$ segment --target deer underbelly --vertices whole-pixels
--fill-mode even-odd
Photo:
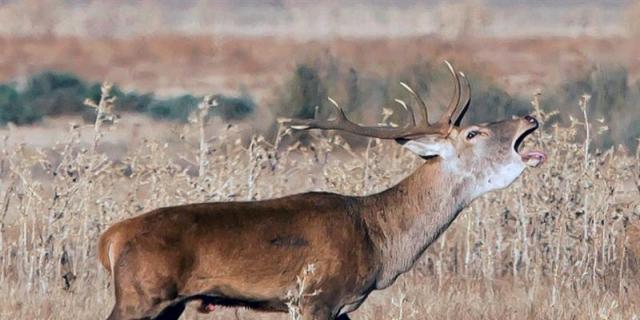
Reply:
[[[242,307],[265,312],[287,312],[288,310],[287,305],[282,301],[277,299],[271,300],[259,300],[248,297],[231,297],[212,294],[193,295],[189,300],[199,300],[201,304],[199,308],[199,312],[206,313],[213,312],[217,306],[228,307]]]
[[[358,309],[363,302],[367,298],[368,294],[364,294],[364,295],[359,296],[354,299],[350,302],[346,304],[339,310],[338,314],[341,315],[349,313]]]
[[[250,300],[262,301],[263,300],[277,300],[286,295],[288,285],[274,279],[264,279],[258,280],[254,278],[250,280],[244,277],[239,278],[231,277],[224,278],[218,277],[200,277],[196,275],[190,279],[180,291],[183,295],[187,296],[199,294],[208,295],[230,297],[244,297]]]

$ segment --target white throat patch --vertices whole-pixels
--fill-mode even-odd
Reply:
[[[525,165],[520,161],[516,160],[506,165],[501,166],[496,170],[492,170],[483,175],[482,181],[478,181],[477,187],[475,191],[474,198],[488,192],[505,188],[515,181],[525,169]]]

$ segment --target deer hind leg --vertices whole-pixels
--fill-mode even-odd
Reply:
[[[133,250],[119,258],[119,262],[114,271],[114,286],[116,301],[113,311],[108,320],[133,319],[150,319],[167,320],[178,319],[184,310],[184,302],[179,298],[176,284],[170,280],[164,269],[161,273],[151,265],[143,265]],[[138,266],[137,269],[130,266]]]
[[[116,294],[116,303],[113,310],[112,315],[108,320],[135,319],[174,320],[178,319],[185,309],[185,304],[178,296],[174,286],[170,285],[154,288],[144,287],[142,283],[133,280],[133,282],[126,286],[120,286],[115,290],[121,294]]]
[[[131,312],[124,311],[116,306],[112,311],[111,315],[106,320],[121,320],[130,319],[153,320],[178,320],[185,309],[185,303],[177,303],[168,306],[161,310],[158,315],[154,317],[149,317],[133,318],[128,314]],[[135,314],[139,314],[139,312],[134,312]]]
[[[124,293],[116,297],[116,303],[108,319],[109,320],[140,319],[149,320],[147,319],[167,320],[178,319],[186,307],[181,301],[160,298],[156,295],[137,294],[130,294]],[[123,288],[124,290],[128,288]]]
[[[116,303],[108,320],[134,319],[177,320],[183,312],[185,308],[184,302],[179,299],[173,289],[169,288],[159,288],[155,289],[142,287],[140,283],[134,283],[130,286],[116,288]]]
[[[152,303],[143,295],[139,293],[131,286],[127,283],[126,285],[118,284],[117,280],[115,286],[116,299],[115,304],[110,315],[106,320],[117,320],[140,319],[145,319],[146,310],[152,307]]]
[[[178,320],[181,315],[185,309],[185,304],[183,303],[176,303],[166,307],[161,311],[159,315],[152,319],[157,320]]]

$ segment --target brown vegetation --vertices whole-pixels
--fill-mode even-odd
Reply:
[[[108,275],[96,261],[97,236],[112,222],[158,207],[205,201],[231,201],[241,199],[264,199],[311,189],[332,191],[347,194],[368,194],[392,185],[413,170],[421,161],[392,144],[370,139],[366,148],[353,150],[339,135],[315,134],[308,147],[287,143],[289,132],[281,129],[273,141],[254,136],[247,147],[238,141],[235,127],[206,127],[203,135],[196,124],[181,125],[165,139],[149,136],[129,139],[128,152],[117,162],[103,152],[103,143],[112,133],[107,126],[91,126],[92,130],[74,126],[53,146],[4,145],[0,162],[2,181],[0,204],[0,318],[84,319],[104,317],[112,301]],[[475,202],[429,250],[416,270],[401,278],[392,289],[375,295],[353,316],[357,319],[492,318],[566,319],[601,318],[629,319],[640,314],[637,298],[640,294],[637,233],[640,202],[639,154],[631,155],[615,149],[596,154],[584,152],[584,140],[577,140],[575,135],[589,128],[576,121],[571,126],[549,128],[536,135],[537,144],[549,153],[550,161],[538,170],[529,172],[506,191],[490,194]],[[241,310],[237,315],[242,319],[263,317]],[[549,121],[549,116],[536,107],[537,118]],[[220,315],[231,318],[235,311],[223,310]],[[191,309],[186,318],[196,318],[195,311]],[[592,123],[588,117],[581,122]]]
[[[51,69],[72,72],[93,81],[109,80],[128,88],[164,93],[171,93],[189,91],[197,94],[224,93],[234,92],[243,85],[261,99],[288,76],[299,62],[309,62],[328,55],[340,57],[341,61],[359,71],[385,75],[395,73],[418,61],[434,61],[451,60],[463,70],[482,68],[478,72],[493,77],[511,93],[518,92],[528,94],[537,87],[545,88],[556,85],[592,69],[598,63],[619,63],[628,67],[632,78],[637,78],[640,71],[640,62],[634,58],[640,55],[640,46],[630,39],[622,38],[595,39],[589,38],[489,39],[464,39],[449,41],[433,37],[420,37],[385,39],[369,39],[297,40],[279,38],[215,37],[154,36],[129,39],[24,38],[0,38],[0,82]]]

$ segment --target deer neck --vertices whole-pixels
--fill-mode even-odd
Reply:
[[[382,265],[378,279],[378,288],[386,288],[401,274],[409,270],[432,242],[451,224],[458,214],[472,199],[470,192],[472,177],[462,175],[438,158],[429,160],[412,174],[395,186],[381,193],[365,198],[366,206],[364,215],[372,241],[376,246]]]

